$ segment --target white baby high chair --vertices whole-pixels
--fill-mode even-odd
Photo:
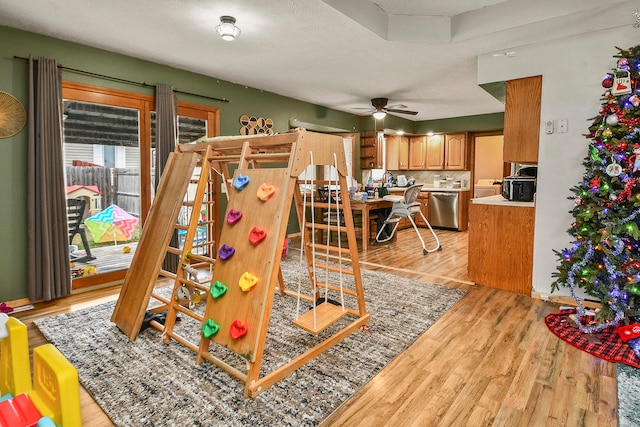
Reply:
[[[383,200],[393,201],[391,212],[385,221],[384,226],[379,229],[377,233],[376,238],[372,245],[376,242],[386,242],[392,239],[401,219],[408,218],[417,234],[421,242],[424,255],[431,252],[440,251],[442,247],[436,234],[427,220],[422,213],[420,207],[420,203],[416,201],[421,189],[422,184],[417,184],[409,187],[405,190],[404,195],[387,195],[383,197]],[[435,240],[436,247],[432,249],[427,249],[423,238],[413,218],[416,214],[420,215],[432,234]],[[390,234],[385,238],[381,239],[380,237],[383,233],[387,224],[393,224],[393,228]]]

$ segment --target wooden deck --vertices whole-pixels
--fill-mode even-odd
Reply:
[[[105,273],[120,270],[127,269],[129,266],[137,247],[137,241],[130,243],[121,243],[114,245],[92,248],[91,253],[96,259],[80,262],[72,262],[71,270],[95,266],[97,274]],[[73,254],[83,255],[86,253],[82,250]],[[125,248],[128,248],[129,252],[127,253]]]

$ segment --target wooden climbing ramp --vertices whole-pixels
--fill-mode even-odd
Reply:
[[[309,190],[298,178],[308,166],[334,166],[338,179],[332,183],[343,194],[348,194],[346,165],[342,137],[299,131],[271,136],[218,137],[178,146],[171,161],[174,165],[166,169],[111,320],[132,340],[136,338],[151,297],[165,304],[156,310],[169,309],[165,325],[151,321],[151,325],[163,331],[164,340],[172,339],[195,351],[197,364],[207,360],[245,382],[245,396],[253,397],[351,334],[370,320],[365,307],[353,220],[348,196],[335,205],[345,219],[341,229],[347,236],[347,247],[336,247],[313,239],[316,226],[328,232],[340,230],[340,224],[315,224],[305,213],[328,207],[320,202],[314,205],[315,188],[311,189],[309,198],[302,193]],[[303,331],[317,335],[338,319],[350,317],[345,326],[327,336],[319,343],[272,372],[259,376],[274,298],[302,298],[315,308],[291,321]],[[222,177],[228,199],[226,210],[215,223],[219,237],[210,243],[209,256],[195,255],[191,242],[201,225],[194,214],[187,225],[183,225],[186,237],[182,250],[170,247],[171,234],[175,232],[178,212],[185,199],[186,185],[197,181],[195,196],[189,203],[193,211],[201,211],[201,205],[211,199],[208,195],[217,177]],[[304,248],[304,258],[310,277],[305,293],[287,288],[282,281],[280,262],[292,202],[295,202]],[[338,257],[348,257],[351,268],[344,271],[353,279],[353,287],[345,291],[353,296],[355,307],[337,306],[326,302],[317,306],[319,278],[317,268],[337,269],[328,262],[318,263],[313,255],[321,249]],[[201,326],[199,343],[191,342],[173,332],[177,313],[187,314],[197,320]],[[207,298],[204,313],[199,314],[179,302],[178,292],[186,287]],[[246,360],[246,372],[211,352],[212,346],[223,346]],[[158,274],[174,280],[173,297],[164,298],[153,291]],[[161,265],[166,253],[179,253],[181,261],[176,272],[163,272]],[[213,272],[208,283],[198,283],[190,274],[194,266],[210,266]],[[342,285],[322,283],[325,289],[342,290]],[[192,178],[195,166],[200,170],[199,179]],[[220,207],[209,205],[210,210]]]

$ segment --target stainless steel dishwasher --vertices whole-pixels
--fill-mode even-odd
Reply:
[[[430,192],[429,203],[430,216],[429,221],[432,226],[458,229],[458,202],[459,192]]]

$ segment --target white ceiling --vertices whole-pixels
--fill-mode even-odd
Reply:
[[[415,116],[402,116],[414,121],[471,115],[503,111],[504,106],[477,85],[477,56],[488,53],[516,55],[518,47],[634,23],[632,14],[640,5],[638,0],[320,0],[39,0],[0,0],[0,24],[137,57],[356,114],[367,114],[360,107],[368,107],[372,97],[388,97],[390,104],[402,104],[420,113]],[[234,16],[243,33],[235,41],[225,42],[216,35],[214,28],[222,14]],[[602,20],[599,15],[614,6],[622,11],[618,20]]]

